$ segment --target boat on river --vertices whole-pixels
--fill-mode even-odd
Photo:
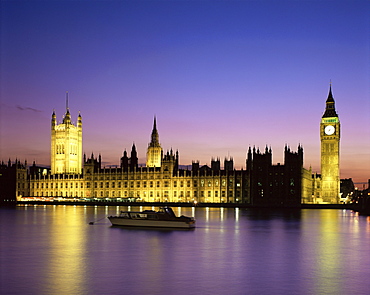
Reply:
[[[112,225],[117,226],[142,227],[173,228],[194,228],[196,221],[194,217],[188,217],[183,215],[178,217],[176,216],[171,207],[166,206],[161,208],[157,211],[152,210],[136,211],[121,211],[118,216],[109,216],[108,218],[112,224]]]

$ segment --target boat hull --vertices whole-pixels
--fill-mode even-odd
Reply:
[[[165,220],[149,220],[131,219],[111,216],[108,218],[112,224],[112,225],[117,226],[138,227],[146,227],[167,228],[194,228],[195,226],[195,221],[186,222],[181,220],[177,221]]]

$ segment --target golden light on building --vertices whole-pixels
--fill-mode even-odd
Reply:
[[[272,149],[267,147],[263,150],[255,147],[247,149],[246,169],[235,170],[232,156],[225,158],[222,168],[220,158],[212,158],[210,166],[206,165],[200,166],[198,161],[193,161],[191,167],[179,168],[179,153],[171,150],[164,153],[159,140],[156,117],[154,119],[151,137],[146,153],[146,165],[139,165],[137,151],[134,143],[130,155],[125,150],[118,166],[106,168],[102,166],[102,155],[86,157],[82,152],[82,119],[79,113],[76,125],[72,123],[67,101],[66,112],[62,122],[57,125],[55,110],[52,115],[51,126],[51,170],[32,165],[28,170],[26,164],[4,165],[3,170],[13,170],[17,175],[16,195],[24,197],[79,200],[112,201],[128,201],[198,203],[241,203],[259,206],[296,207],[303,203],[339,203],[339,156],[340,124],[330,86],[325,112],[322,117],[320,127],[321,149],[321,175],[315,174],[303,167],[303,148],[299,143],[297,153],[286,145],[284,152],[284,164],[272,165]]]
[[[68,105],[68,93],[67,91],[66,106],[66,111],[62,123],[58,124],[57,121],[55,111],[53,111],[51,123],[51,174],[82,174],[82,118],[80,113],[78,116],[76,125],[72,123]]]
[[[329,94],[326,103],[326,108],[321,120],[320,128],[321,150],[321,198],[323,203],[339,203],[340,191],[339,159],[340,129],[340,124],[338,116],[335,109],[335,104],[332,93],[331,86],[330,87]]]
[[[156,117],[154,117],[154,121],[153,128],[151,136],[151,141],[148,146],[147,153],[146,167],[161,167],[162,157],[162,152],[163,154],[162,148],[159,142],[159,137],[156,125]]]

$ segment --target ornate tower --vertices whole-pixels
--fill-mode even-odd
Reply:
[[[130,161],[130,167],[131,171],[133,171],[137,169],[138,169],[138,160],[136,148],[135,144],[133,144],[132,147]]]
[[[162,154],[162,150],[161,146],[159,142],[159,137],[158,132],[156,126],[156,117],[154,117],[154,121],[153,128],[151,136],[151,141],[148,146],[147,153],[146,167],[161,167]]]
[[[71,117],[68,106],[68,94],[67,92],[66,105],[66,112],[62,122],[63,123],[57,124],[55,111],[53,111],[51,123],[51,174],[78,174],[82,173],[82,118],[79,113],[76,126],[71,121]]]
[[[339,118],[335,109],[335,102],[332,93],[331,86],[330,84],[329,94],[326,103],[326,108],[321,120],[320,128],[321,150],[321,197],[325,203],[339,203],[340,186],[339,163],[340,126]]]

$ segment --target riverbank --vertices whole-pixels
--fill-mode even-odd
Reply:
[[[25,201],[17,202],[18,205],[62,205],[85,206],[150,206],[159,207],[163,206],[180,207],[210,207],[219,208],[223,207],[226,208],[268,208],[291,209],[352,209],[350,205],[342,204],[302,204],[298,207],[260,207],[254,206],[250,204],[236,203],[188,203],[154,202],[125,202],[109,201],[103,200],[101,201]]]

